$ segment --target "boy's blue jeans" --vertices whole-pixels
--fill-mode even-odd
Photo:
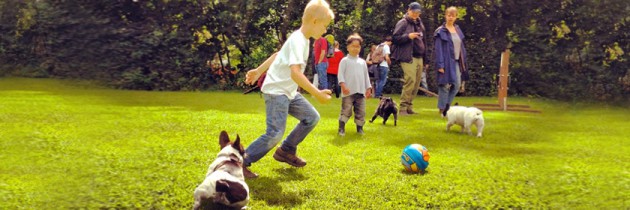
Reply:
[[[382,96],[383,89],[387,81],[387,77],[389,69],[388,67],[383,66],[379,66],[379,79],[376,81],[375,96],[377,98],[381,96]]]
[[[327,89],[329,89],[327,78],[327,74],[328,62],[323,62],[321,63],[320,63],[315,66],[318,76],[318,83],[319,81],[318,89],[322,90]]]
[[[252,163],[256,162],[266,155],[282,138],[285,132],[288,114],[298,119],[299,123],[291,132],[283,142],[281,146],[282,150],[291,154],[296,154],[297,150],[297,145],[304,140],[307,135],[312,131],[317,124],[320,118],[319,114],[313,106],[301,94],[297,94],[295,98],[291,100],[285,95],[278,95],[264,94],[266,109],[266,133],[262,135],[247,147],[246,152],[245,165],[248,166]]]

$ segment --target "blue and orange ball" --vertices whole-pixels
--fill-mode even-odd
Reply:
[[[404,148],[401,157],[401,162],[405,168],[408,172],[417,173],[424,173],[429,164],[429,160],[430,156],[428,152],[427,148],[419,144],[411,144]]]

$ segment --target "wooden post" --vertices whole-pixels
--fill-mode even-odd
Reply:
[[[507,100],[507,96],[509,80],[509,64],[510,50],[506,49],[505,51],[501,53],[500,69],[497,87],[498,89],[498,104],[474,104],[477,108],[484,110],[494,110],[513,111],[517,111],[537,113],[541,113],[541,111],[537,110],[530,109],[530,107],[526,105],[511,105],[510,104],[508,108]]]
[[[510,51],[511,50],[507,49],[501,54],[501,63],[500,68],[499,81],[498,100],[500,108],[502,108],[505,112],[507,109],[507,98],[509,67],[509,61]]]

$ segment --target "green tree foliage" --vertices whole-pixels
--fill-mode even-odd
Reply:
[[[511,28],[514,32],[513,40],[516,57],[513,70],[515,79],[514,86],[519,87],[514,91],[519,94],[534,95],[564,99],[581,99],[612,100],[616,101],[627,100],[630,95],[628,83],[622,79],[628,78],[630,66],[628,62],[629,34],[627,28],[630,17],[630,2],[621,0],[601,1],[589,1],[585,0],[571,1],[570,0],[545,2],[525,10],[523,16],[531,18],[520,27]]]
[[[281,46],[292,31],[300,27],[302,11],[308,1],[291,0],[287,1],[271,0],[252,1],[238,0],[116,0],[112,1],[6,0],[0,2],[0,55],[1,75],[13,74],[26,76],[78,78],[99,80],[120,88],[154,90],[190,90],[207,89],[217,85],[241,88],[245,71],[258,65]],[[433,47],[432,32],[444,22],[444,9],[449,6],[457,6],[460,10],[460,18],[457,22],[465,33],[472,79],[467,86],[467,95],[495,95],[500,55],[507,48],[511,49],[510,82],[510,94],[539,96],[568,100],[582,99],[626,102],[630,99],[629,33],[627,27],[630,20],[630,2],[623,0],[562,0],[558,1],[502,0],[476,1],[448,0],[440,1],[429,0],[420,2],[424,8],[422,16],[427,31],[429,50]],[[328,31],[341,43],[341,49],[345,50],[345,38],[356,31],[365,38],[363,55],[367,55],[370,45],[380,43],[384,37],[391,34],[396,23],[405,13],[410,0],[353,0],[347,1],[329,0],[336,16]],[[398,64],[393,66],[389,77],[400,78],[403,74]],[[430,88],[435,89],[435,71],[431,66],[428,70]],[[385,92],[395,93],[400,90],[400,83],[390,82]],[[219,71],[236,68],[235,72]]]

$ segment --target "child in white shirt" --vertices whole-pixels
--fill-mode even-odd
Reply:
[[[266,132],[247,147],[243,168],[243,173],[246,178],[254,178],[258,176],[247,168],[253,163],[265,156],[282,138],[285,131],[288,114],[298,119],[299,123],[276,150],[273,156],[277,161],[284,162],[295,167],[302,167],[306,165],[306,161],[296,155],[297,147],[316,126],[320,118],[319,112],[297,91],[298,86],[310,93],[321,103],[328,103],[331,98],[331,90],[318,90],[306,77],[304,73],[309,53],[309,38],[319,39],[326,31],[328,24],[334,19],[334,15],[327,2],[323,0],[311,0],[307,5],[304,11],[301,28],[291,34],[280,50],[269,58],[257,68],[246,72],[246,84],[253,84],[263,73],[268,71],[261,89],[264,95],[266,110]]]
[[[340,86],[342,90],[342,107],[339,119],[339,126],[338,135],[345,136],[345,125],[346,123],[352,115],[352,110],[354,107],[354,121],[357,127],[357,134],[364,135],[363,125],[365,124],[365,99],[371,97],[371,93],[372,87],[370,83],[366,61],[358,56],[363,40],[358,34],[352,34],[347,40],[348,56],[342,59],[339,65],[338,80]]]

